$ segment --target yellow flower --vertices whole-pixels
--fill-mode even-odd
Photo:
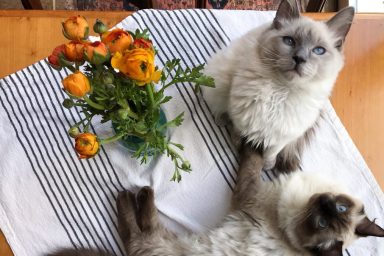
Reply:
[[[63,85],[65,90],[70,94],[77,97],[82,97],[86,95],[90,90],[91,89],[89,80],[88,79],[84,74],[79,71],[76,71],[76,72],[72,74],[65,78],[62,82]]]
[[[75,40],[78,41],[83,40],[87,38],[89,33],[89,26],[85,18],[79,15],[78,16],[74,16],[69,18],[64,22],[62,23],[63,29],[63,33],[65,37],[71,40]]]
[[[130,47],[132,43],[132,39],[131,35],[127,32],[119,28],[106,32],[101,35],[101,41],[105,44],[106,44],[112,54],[118,51],[122,52]]]
[[[161,71],[155,71],[154,57],[154,53],[151,49],[147,48],[146,49],[140,48],[135,48],[137,49],[127,50],[122,54],[117,51],[111,60],[111,65],[130,78],[136,81],[138,85],[144,85],[153,81],[158,82],[161,76]]]
[[[93,157],[94,156],[98,153],[99,149],[99,143],[97,139],[97,136],[91,133],[82,133],[78,135],[77,135],[75,139],[75,149],[78,154],[80,159],[89,158]]]

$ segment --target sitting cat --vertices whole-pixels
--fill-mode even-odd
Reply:
[[[159,221],[157,210],[154,203],[154,194],[152,189],[144,186],[136,195],[129,191],[121,192],[117,200],[119,232],[128,256],[206,256],[210,255],[217,256],[221,255],[290,256],[341,256],[343,249],[349,245],[356,239],[362,236],[384,236],[384,230],[367,218],[361,201],[349,195],[340,185],[320,178],[316,175],[298,171],[281,177],[273,182],[261,182],[261,171],[264,163],[262,157],[245,146],[242,154],[243,158],[240,168],[232,201],[232,208],[229,214],[217,227],[202,234],[193,234],[189,236],[178,236],[165,228]],[[105,256],[109,254],[90,250],[66,250],[50,256]]]
[[[229,117],[234,129],[239,135],[264,151],[263,155],[269,168],[275,167],[288,172],[300,168],[300,156],[305,140],[317,121],[324,105],[327,101],[339,72],[343,66],[344,60],[342,49],[343,43],[351,25],[354,15],[354,9],[350,7],[342,10],[327,22],[317,21],[301,16],[295,0],[282,0],[278,8],[273,22],[263,25],[252,30],[229,45],[229,47],[219,52],[209,60],[204,72],[215,79],[216,88],[203,88],[203,94],[218,123],[223,123],[223,116]],[[229,124],[225,119],[224,124]]]

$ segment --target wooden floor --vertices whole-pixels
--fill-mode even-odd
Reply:
[[[384,15],[373,14],[369,15],[360,14],[356,17],[347,40],[345,51],[346,59],[346,64],[340,75],[331,100],[336,111],[350,135],[365,159],[383,190],[384,188],[384,165],[382,149],[384,141]],[[65,18],[78,12],[58,11],[54,12],[34,11],[30,12],[10,11],[0,11],[0,26],[2,30],[2,44],[7,47],[0,47],[0,55],[2,59],[0,63],[0,78],[32,64],[50,54],[53,47],[64,42],[64,38],[60,36],[61,31],[60,22]],[[81,14],[88,18],[92,25],[95,18],[100,17],[104,19],[108,25],[112,26],[127,16],[127,12],[86,12]],[[12,254],[2,235],[0,235],[0,256],[11,256]],[[310,16],[321,19],[328,16],[325,13]]]

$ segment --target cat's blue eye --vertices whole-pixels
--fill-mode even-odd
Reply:
[[[295,45],[295,42],[293,38],[289,36],[284,36],[283,39],[283,41],[286,45],[293,46]]]
[[[312,51],[317,55],[323,55],[326,51],[327,50],[323,47],[319,46],[314,48],[313,49]]]
[[[337,212],[342,213],[346,212],[347,210],[347,206],[340,204],[336,204],[336,206]]]
[[[326,219],[324,218],[320,218],[318,222],[318,226],[321,228],[326,228],[328,225],[328,223]]]

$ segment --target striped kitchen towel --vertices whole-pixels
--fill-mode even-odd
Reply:
[[[152,160],[149,164],[140,166],[119,143],[105,145],[94,159],[79,161],[73,149],[73,141],[65,132],[81,115],[74,109],[68,110],[61,107],[64,96],[60,81],[68,74],[64,71],[58,72],[50,68],[43,60],[0,80],[0,226],[16,256],[38,256],[59,247],[98,247],[112,252],[116,255],[124,255],[117,231],[115,200],[118,191],[149,185],[155,189],[156,201],[163,222],[171,229],[180,232],[205,230],[215,225],[227,211],[230,198],[235,182],[238,159],[226,130],[215,125],[206,103],[200,95],[196,95],[189,84],[179,84],[166,92],[175,98],[165,106],[164,111],[169,119],[185,111],[185,120],[182,126],[168,132],[172,140],[185,146],[185,157],[190,160],[193,170],[190,174],[184,174],[182,183],[169,182],[174,168],[166,155]],[[210,56],[250,29],[272,19],[274,12],[189,10],[166,11],[147,10],[134,13],[117,26],[129,30],[148,28],[159,54],[157,61],[160,68],[168,59],[180,58],[185,65],[194,66],[206,62]],[[384,204],[383,193],[329,103],[313,143],[304,154],[304,170],[325,173],[340,180],[365,202],[368,215],[384,225]],[[384,251],[377,238],[362,238],[345,251],[345,255],[384,255]],[[108,133],[104,125],[96,125],[92,128],[100,134]],[[273,179],[273,173],[264,173],[264,179]]]

